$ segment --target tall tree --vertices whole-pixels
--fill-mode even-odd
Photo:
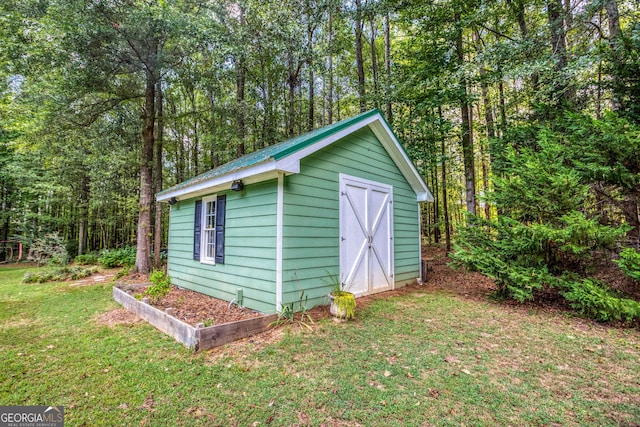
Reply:
[[[365,94],[365,75],[364,68],[363,45],[363,32],[364,24],[362,0],[355,0],[355,5],[354,24],[356,60],[358,83],[358,93],[360,112],[364,112],[366,109]]]

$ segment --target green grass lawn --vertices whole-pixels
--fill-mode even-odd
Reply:
[[[96,320],[100,314],[118,307],[111,297],[111,285],[75,286],[60,283],[20,284],[25,268],[2,267],[0,277],[0,405],[64,405],[66,425],[75,426],[298,425],[470,426],[523,425],[640,425],[640,332],[636,329],[614,329],[558,313],[534,312],[487,302],[477,302],[454,295],[421,291],[384,300],[380,298],[357,310],[357,320],[339,325],[328,319],[315,323],[313,332],[293,326],[284,329],[281,340],[265,345],[246,343],[195,355],[157,330],[143,323],[107,327]]]

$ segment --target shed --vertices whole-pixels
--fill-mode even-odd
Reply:
[[[174,284],[266,313],[279,312],[284,305],[299,311],[301,301],[306,308],[327,303],[332,279],[339,278],[346,288],[358,296],[389,290],[421,280],[421,252],[419,202],[433,201],[433,197],[422,178],[380,112],[372,110],[244,156],[158,193],[156,199],[170,203],[168,255],[168,272]]]

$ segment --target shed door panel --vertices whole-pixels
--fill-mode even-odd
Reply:
[[[392,188],[386,185],[351,177],[341,176],[340,183],[341,278],[348,290],[358,295],[362,295],[387,290],[393,288],[393,238],[392,234],[393,226]]]

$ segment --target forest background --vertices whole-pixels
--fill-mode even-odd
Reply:
[[[523,301],[549,294],[600,320],[640,318],[640,223],[638,207],[640,192],[640,12],[637,1],[597,0],[443,0],[439,1],[329,0],[235,1],[169,0],[5,0],[0,7],[0,241],[21,241],[27,250],[51,242],[62,245],[71,257],[110,248],[136,246],[135,270],[146,273],[159,264],[161,252],[166,246],[167,206],[154,203],[155,192],[258,149],[375,107],[382,111],[435,195],[435,203],[422,205],[423,239],[445,245],[458,263],[494,278],[500,295]]]

